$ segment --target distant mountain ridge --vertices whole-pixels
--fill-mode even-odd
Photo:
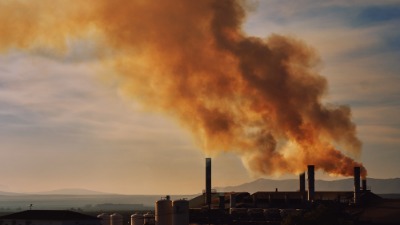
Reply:
[[[58,189],[49,191],[37,192],[25,192],[21,193],[13,192],[0,191],[0,195],[14,196],[15,195],[117,195],[119,194],[112,193],[108,193],[90,190],[86,189],[76,188],[67,188],[63,189]]]
[[[59,189],[48,191],[42,192],[28,193],[31,194],[52,195],[108,195],[113,193],[108,193],[90,190],[86,189],[78,188],[65,188],[63,189]]]
[[[251,182],[234,186],[222,187],[216,187],[215,189],[220,192],[240,192],[242,191],[252,193],[260,191],[275,191],[276,187],[280,191],[297,191],[299,188],[299,180],[297,179],[276,180],[270,179],[265,179],[261,178]],[[64,189],[60,189],[48,191],[40,192],[21,193],[0,191],[0,195],[6,196],[27,195],[90,195],[122,195],[117,193],[108,193],[102,192],[79,188],[66,188]],[[400,178],[383,179],[367,178],[367,185],[368,189],[377,194],[400,194]],[[354,179],[350,178],[330,181],[320,180],[316,180],[315,185],[315,191],[352,191]]]
[[[235,186],[223,187],[215,188],[219,191],[224,192],[228,192],[233,191],[238,192],[242,191],[252,193],[260,191],[275,191],[276,187],[280,191],[294,191],[299,190],[299,180],[295,179],[278,180],[266,179],[259,179],[252,182],[246,183],[239,185]],[[367,185],[368,189],[377,194],[393,194],[400,193],[400,178],[387,179],[383,179],[367,178]],[[351,178],[346,179],[336,180],[331,181],[319,180],[315,180],[315,191],[352,191],[353,189],[354,180]]]

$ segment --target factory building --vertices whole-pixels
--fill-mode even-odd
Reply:
[[[334,204],[346,206],[357,206],[362,205],[373,199],[381,198],[367,190],[367,179],[360,180],[361,171],[360,167],[354,167],[354,190],[344,191],[319,191],[315,185],[315,165],[307,165],[307,173],[303,173],[299,175],[299,191],[277,191],[269,192],[260,190],[254,193],[241,192],[219,193],[211,189],[211,158],[206,159],[206,184],[205,193],[190,200],[190,218],[192,223],[219,223],[234,224],[238,222],[261,221],[276,221],[291,213],[298,213],[309,209],[318,204]],[[307,183],[306,180],[306,175],[307,174]]]

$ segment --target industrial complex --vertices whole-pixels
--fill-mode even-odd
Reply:
[[[346,191],[320,191],[315,186],[315,165],[307,165],[306,172],[299,174],[298,191],[265,191],[261,190],[254,193],[242,192],[218,192],[212,188],[211,158],[205,158],[205,188],[203,193],[191,199],[178,199],[172,200],[168,195],[156,201],[154,210],[138,212],[131,215],[129,221],[127,218],[131,213],[124,215],[117,213],[102,212],[93,217],[88,216],[74,212],[49,210],[29,210],[0,217],[0,224],[7,225],[71,224],[78,225],[172,225],[207,224],[221,224],[225,225],[236,224],[260,225],[269,224],[282,224],[287,217],[296,216],[301,217],[320,206],[328,206],[352,211],[353,214],[359,212],[364,206],[378,202],[381,198],[368,190],[366,177],[361,179],[362,172],[360,167],[354,167],[354,189]],[[350,215],[349,220],[351,224],[358,224],[351,222],[355,215]]]
[[[356,208],[363,205],[380,198],[367,189],[367,179],[361,179],[361,175],[360,167],[354,167],[354,190],[344,191],[318,191],[315,187],[315,168],[312,164],[307,167],[307,173],[303,173],[299,175],[299,186],[298,191],[282,192],[277,190],[273,192],[266,192],[261,190],[255,193],[241,192],[217,192],[212,189],[211,162],[211,158],[205,158],[205,189],[202,194],[190,200],[184,199],[171,200],[169,196],[164,197],[156,202],[154,213],[150,212],[143,214],[132,214],[130,222],[131,225],[145,225],[149,224],[164,225],[212,224],[281,224],[282,219],[290,215],[301,214],[310,210],[317,205],[321,204],[343,206]],[[101,220],[103,225],[122,225],[121,215],[103,213],[98,216]]]

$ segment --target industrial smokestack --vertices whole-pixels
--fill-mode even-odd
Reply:
[[[361,171],[360,167],[354,167],[354,204],[359,204],[360,187],[360,171]]]
[[[211,158],[206,158],[206,190],[205,188],[206,200],[205,198],[206,205],[208,205],[210,209],[211,203]]]
[[[311,202],[314,200],[315,191],[315,187],[314,172],[314,165],[308,165],[308,201]]]
[[[367,191],[367,181],[365,177],[363,180],[362,178],[362,191],[365,192]]]
[[[305,181],[306,183],[305,178],[305,173],[301,173],[299,176],[299,186],[300,184],[299,191],[302,193],[306,192],[305,191],[305,185],[306,187]]]

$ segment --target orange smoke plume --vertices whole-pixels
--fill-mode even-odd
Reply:
[[[315,70],[319,60],[313,49],[296,39],[274,34],[266,39],[248,36],[240,29],[246,14],[239,0],[212,0],[190,1],[185,0],[163,1],[132,0],[128,1],[95,0],[82,3],[59,0],[44,0],[39,2],[0,0],[0,50],[6,51],[11,48],[29,49],[40,48],[50,48],[60,52],[64,52],[68,40],[76,38],[94,38],[102,49],[109,49],[106,55],[101,54],[103,62],[110,63],[121,76],[120,83],[122,90],[150,109],[162,111],[179,120],[182,125],[191,130],[206,152],[231,151],[240,155],[247,166],[253,173],[264,174],[297,173],[303,171],[308,163],[331,174],[352,175],[354,166],[360,166],[365,177],[366,169],[345,154],[354,156],[360,153],[361,143],[357,137],[355,124],[351,120],[351,112],[347,106],[323,105],[321,100],[327,89],[327,81]]]

